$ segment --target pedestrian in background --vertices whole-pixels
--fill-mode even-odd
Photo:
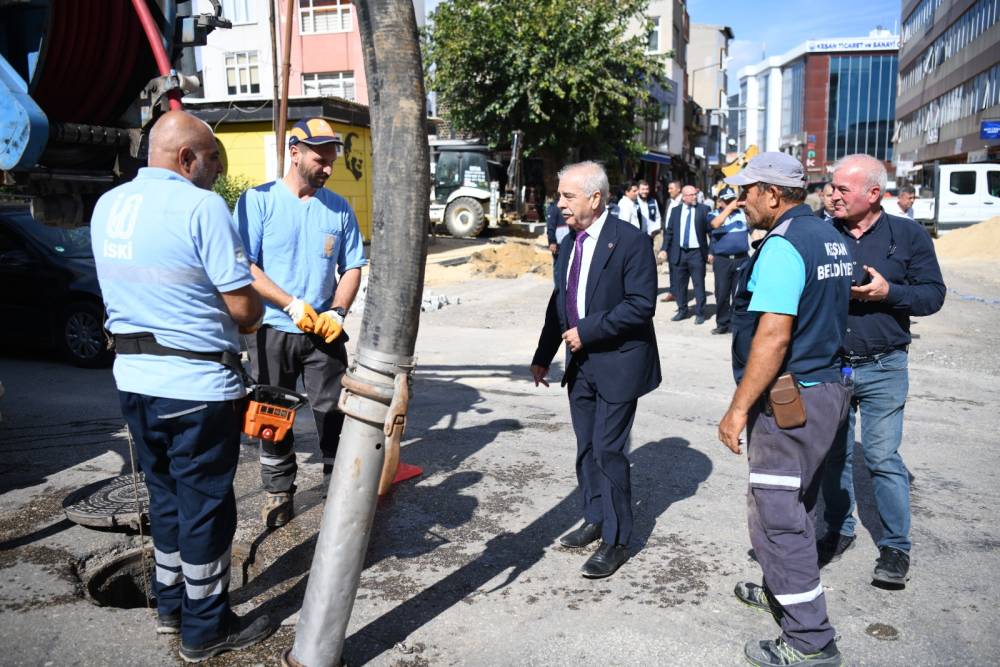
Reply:
[[[320,117],[300,120],[290,131],[289,149],[290,168],[283,178],[248,190],[237,202],[236,216],[254,276],[254,287],[267,303],[263,323],[256,337],[255,363],[259,382],[293,390],[302,376],[316,425],[323,461],[324,483],[328,484],[345,416],[336,408],[348,359],[342,325],[358,291],[365,259],[362,238],[354,212],[346,199],[325,188],[342,142],[328,122]],[[261,517],[267,527],[284,526],[294,515],[295,481],[298,467],[294,450],[294,434],[290,431],[281,442],[261,441],[261,476],[266,495]]]
[[[645,180],[638,180],[638,190],[637,207],[641,222],[641,228],[649,237],[655,249],[655,237],[661,230],[661,224],[662,217],[659,205],[655,198],[651,196],[649,183]]]
[[[886,213],[893,216],[907,218],[911,220],[915,219],[913,204],[916,197],[916,191],[914,187],[906,185],[899,188],[898,195],[895,199],[883,199],[882,206]]]
[[[559,538],[564,547],[581,548],[601,539],[599,548],[583,565],[582,574],[589,579],[611,576],[627,559],[633,523],[628,443],[639,397],[654,390],[661,381],[659,358],[652,321],[655,309],[657,281],[655,262],[645,234],[604,211],[609,187],[603,167],[591,161],[566,166],[559,174],[559,205],[572,231],[560,246],[556,285],[546,310],[544,326],[530,368],[535,384],[549,385],[546,379],[552,359],[563,342],[567,349],[562,384],[568,387],[571,417],[577,443],[576,472],[582,499],[583,525]]]
[[[742,272],[734,300],[732,360],[737,389],[718,429],[719,440],[737,455],[741,453],[740,433],[746,428],[749,465],[748,524],[754,555],[763,573],[763,585],[741,581],[734,590],[739,600],[752,607],[771,612],[782,629],[778,639],[746,642],[745,657],[753,665],[842,665],[829,617],[816,559],[814,513],[824,462],[847,415],[850,388],[842,378],[839,350],[843,342],[850,294],[851,262],[843,239],[832,226],[816,218],[805,202],[805,176],[802,163],[786,153],[766,152],[756,155],[740,173],[726,179],[728,184],[740,186],[750,224],[769,231]]]
[[[558,250],[560,245],[569,232],[569,228],[558,207],[557,202],[558,195],[551,197],[547,205],[545,213],[546,223],[546,232],[549,250],[553,259],[553,270],[558,261]],[[555,279],[554,270],[553,277]]]
[[[681,321],[690,316],[688,306],[688,284],[693,282],[695,295],[695,325],[705,323],[704,310],[706,302],[705,281],[707,259],[709,252],[708,225],[708,207],[697,203],[697,188],[687,185],[682,190],[682,204],[674,209],[668,221],[661,250],[669,259],[671,265],[672,287],[678,309],[671,321]]]
[[[668,200],[665,213],[661,227],[661,246],[663,237],[665,237],[667,225],[675,208],[681,204],[681,193],[682,187],[679,181],[674,180],[669,182],[667,188]],[[668,253],[661,251],[658,255],[658,261],[666,261],[668,265],[668,291],[660,300],[664,302],[675,301],[673,286],[676,267],[670,263]]]
[[[728,186],[719,191],[717,199],[721,206],[709,214],[708,222],[711,229],[710,234],[711,238],[710,253],[713,259],[714,292],[717,306],[716,315],[716,328],[710,333],[718,335],[730,333],[731,301],[738,267],[746,261],[749,251],[749,232],[745,215],[739,204],[736,192]]]
[[[903,586],[910,576],[910,477],[899,451],[902,442],[904,411],[908,388],[908,356],[910,316],[928,316],[943,306],[946,290],[930,236],[911,220],[886,214],[880,205],[888,176],[882,161],[868,155],[850,155],[835,164],[833,176],[834,227],[851,250],[856,264],[844,345],[841,351],[844,362],[853,368],[854,398],[849,418],[830,457],[824,481],[825,518],[829,531],[817,544],[820,563],[836,561],[855,541],[853,462],[856,414],[860,416],[861,446],[874,488],[875,501],[882,529],[872,580],[894,587]]]
[[[624,193],[618,203],[618,211],[615,216],[642,231],[642,223],[637,204],[639,187],[637,183],[630,181],[624,185]]]
[[[822,210],[819,216],[822,220],[828,221],[832,221],[834,217],[835,209],[832,198],[833,192],[833,187],[832,183],[826,183],[823,187],[821,195],[822,203]]]
[[[160,117],[149,134],[149,166],[140,170],[135,180],[110,190],[99,199],[92,218],[91,229],[97,272],[117,353],[113,371],[122,409],[147,486],[156,571],[153,588],[157,606],[158,634],[181,634],[180,656],[187,662],[199,662],[222,652],[245,648],[265,638],[272,631],[266,614],[250,622],[232,613],[229,598],[231,547],[237,521],[233,482],[238,462],[245,393],[239,358],[238,327],[254,327],[263,313],[242,245],[225,201],[210,190],[222,167],[218,145],[208,125],[183,111],[171,111]]]

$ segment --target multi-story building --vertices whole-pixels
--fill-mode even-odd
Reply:
[[[740,151],[754,144],[762,151],[785,151],[802,160],[811,181],[826,181],[829,169],[837,159],[852,153],[866,153],[888,162],[892,160],[897,76],[898,36],[877,28],[866,37],[809,40],[786,53],[743,68],[738,73],[740,85],[738,129]]]
[[[282,29],[285,17],[285,2],[274,0],[222,0],[223,15],[234,23],[232,29],[212,31],[206,46],[199,48],[204,96],[208,100],[270,99],[274,97],[274,80],[281,77],[275,62],[280,62]],[[294,2],[289,84],[289,96],[331,96],[366,104],[368,100],[364,64],[355,8],[350,0],[291,0]],[[424,0],[413,0],[417,21],[422,26],[424,19]],[[212,12],[211,4],[206,0],[197,0],[196,12]],[[271,39],[271,16],[274,16],[276,44]]]
[[[640,175],[651,181],[671,177],[679,169],[685,169],[685,134],[684,129],[685,71],[689,34],[689,22],[686,4],[683,0],[651,0],[646,12],[647,23],[636,20],[632,27],[632,33],[637,35],[647,31],[648,53],[656,56],[663,63],[667,86],[652,85],[649,91],[660,105],[661,117],[643,124],[642,140],[647,149],[641,159]]]
[[[903,0],[902,5],[896,149],[897,178],[930,161],[953,162],[994,161],[1000,159],[1000,0]]]
[[[729,45],[734,36],[732,29],[726,26],[703,24],[691,24],[686,67],[688,96],[698,106],[704,131],[695,145],[695,153],[705,158],[709,167],[718,166],[724,159],[728,131],[726,114],[728,81],[725,67],[729,52]]]

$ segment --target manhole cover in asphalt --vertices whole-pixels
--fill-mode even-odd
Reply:
[[[103,480],[87,486],[72,493],[62,502],[67,518],[81,525],[93,527],[123,527],[135,530],[139,528],[140,515],[143,525],[148,525],[148,496],[143,474],[139,473],[136,479],[130,474]],[[137,510],[136,486],[138,490],[138,515]]]
[[[897,629],[890,625],[879,623],[872,623],[865,630],[866,634],[881,640],[895,640],[899,638],[899,633]]]
[[[155,564],[151,548],[133,549],[117,556],[99,566],[92,566],[94,571],[85,577],[86,591],[93,601],[102,606],[108,606],[128,609],[155,606],[155,598],[152,588],[152,579],[155,575]]]

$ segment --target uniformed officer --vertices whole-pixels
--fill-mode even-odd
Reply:
[[[710,252],[712,258],[716,305],[716,327],[711,333],[716,335],[729,333],[730,327],[732,296],[738,267],[746,261],[749,251],[749,236],[745,215],[738,202],[736,193],[731,187],[724,187],[717,196],[718,205],[708,218],[711,239]]]
[[[248,624],[231,612],[229,603],[230,551],[236,524],[236,505],[232,485],[237,463],[245,390],[239,373],[237,326],[253,326],[263,313],[242,245],[224,200],[208,190],[221,170],[218,147],[209,126],[184,112],[172,111],[161,117],[150,132],[149,167],[140,170],[136,180],[107,192],[97,203],[91,225],[97,271],[117,352],[114,373],[122,407],[146,480],[156,568],[154,586],[161,633],[181,633],[180,657],[195,663],[224,651],[243,648],[266,637],[271,627],[265,615]]]
[[[719,439],[736,454],[741,453],[739,436],[746,426],[749,464],[748,521],[753,550],[763,571],[763,586],[742,582],[736,586],[736,596],[746,604],[772,612],[783,630],[777,640],[749,641],[745,648],[746,657],[754,665],[840,665],[841,660],[827,612],[816,558],[814,512],[823,463],[846,416],[850,389],[843,381],[838,353],[845,333],[852,267],[844,241],[832,226],[817,219],[805,202],[805,177],[802,164],[787,154],[767,151],[753,158],[742,172],[725,180],[728,184],[743,186],[742,199],[751,225],[768,231],[754,256],[743,266],[734,300],[732,360],[737,387],[730,406],[719,426]],[[769,390],[781,375],[792,374],[792,389],[799,392],[806,417],[803,425],[779,427],[770,409]]]
[[[257,331],[255,362],[259,382],[293,390],[302,375],[317,429],[326,479],[329,475],[338,446],[344,415],[336,408],[348,359],[341,325],[360,287],[361,269],[366,263],[362,239],[355,214],[346,199],[325,188],[342,141],[325,119],[312,118],[299,121],[290,132],[289,147],[290,168],[283,178],[248,190],[237,202],[236,214],[240,232],[249,256],[256,291],[267,301],[262,327]],[[293,449],[294,437],[291,431],[281,442],[262,441],[261,474],[266,496],[262,515],[266,526],[282,526],[293,517],[297,465]]]

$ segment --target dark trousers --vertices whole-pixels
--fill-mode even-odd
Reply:
[[[155,574],[154,587],[159,615],[181,614],[181,638],[187,646],[201,646],[228,633],[231,545],[236,525],[236,504],[232,485],[239,455],[239,440],[243,411],[243,401],[193,401],[155,397],[119,391],[122,412],[134,440],[136,456],[145,475],[149,498],[150,529],[154,542]]]
[[[731,314],[732,294],[736,284],[736,274],[738,266],[748,258],[746,254],[738,255],[714,255],[713,264],[714,288],[716,304],[717,304],[716,323],[718,327],[726,327],[730,326]]]
[[[693,282],[695,295],[695,315],[703,315],[706,301],[705,288],[705,275],[706,271],[705,260],[699,249],[681,249],[679,259],[676,267],[677,271],[672,283],[672,287],[679,312],[687,314],[688,310],[688,288],[689,280]]]
[[[576,473],[583,500],[583,514],[586,521],[602,523],[602,539],[609,544],[628,545],[633,525],[629,462],[627,454],[628,440],[637,407],[637,400],[621,403],[609,403],[599,395],[596,385],[586,374],[585,369],[578,369],[568,388],[571,418],[577,441]]]
[[[266,326],[258,330],[256,338],[255,368],[259,382],[294,390],[301,376],[316,425],[323,461],[326,466],[332,466],[337,450],[345,415],[337,409],[341,386],[341,380],[346,369],[348,359],[343,335],[329,345],[313,334],[291,334]],[[261,475],[264,490],[272,493],[294,491],[297,466],[294,450],[294,434],[290,431],[283,441],[277,442],[262,441],[261,462]]]
[[[751,411],[747,427],[750,476],[748,494],[748,527],[755,556],[763,571],[764,585],[781,608],[780,623],[784,640],[796,649],[805,652],[819,651],[834,638],[835,632],[829,621],[821,583],[815,541],[815,506],[822,478],[824,464],[847,414],[851,387],[834,383],[825,383],[801,389],[807,417],[806,424],[799,428],[779,429],[774,419],[757,408]]]

